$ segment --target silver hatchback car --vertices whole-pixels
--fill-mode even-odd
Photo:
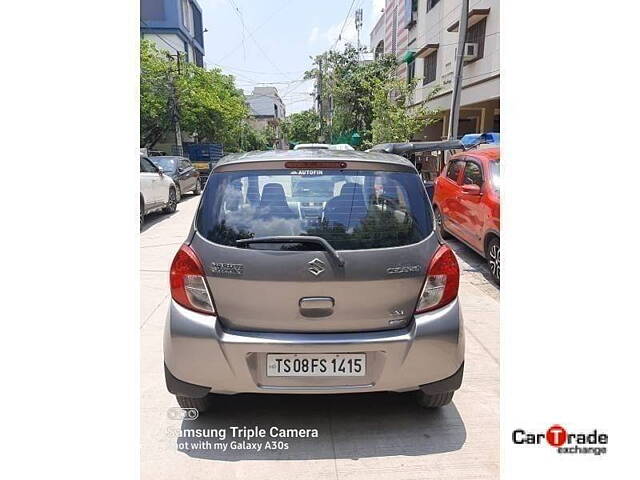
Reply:
[[[324,150],[255,152],[229,155],[220,160],[209,178],[188,238],[175,256],[170,271],[171,301],[163,340],[166,385],[181,406],[207,411],[212,394],[261,393],[298,394],[327,394],[384,391],[413,391],[423,407],[439,407],[449,403],[462,381],[464,362],[464,326],[458,298],[459,270],[456,258],[434,229],[433,212],[421,178],[409,160],[393,154]]]

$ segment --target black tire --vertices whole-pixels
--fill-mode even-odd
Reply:
[[[486,257],[490,273],[493,280],[500,286],[500,239],[497,237],[492,237],[489,241],[487,245]]]
[[[421,407],[426,408],[438,408],[444,406],[448,404],[452,401],[454,395],[454,391],[446,392],[437,394],[429,395],[426,394],[419,389],[416,393],[416,398],[417,402]]]
[[[176,400],[180,407],[185,408],[193,408],[197,409],[200,414],[205,413],[211,408],[211,404],[210,397],[206,396],[202,398],[196,398],[180,396],[176,395]]]
[[[180,202],[182,198],[182,194],[180,185],[178,184],[176,184],[176,196],[178,204]]]
[[[166,213],[172,213],[176,211],[177,205],[177,200],[176,191],[174,187],[171,187],[169,193],[169,197],[167,205],[163,210]]]
[[[202,192],[202,185],[200,179],[198,179],[196,183],[196,187],[194,188],[193,193],[195,195],[200,195]]]
[[[140,229],[142,229],[144,224],[145,219],[145,215],[144,202],[141,197],[140,204]]]
[[[435,219],[436,227],[440,234],[443,239],[447,239],[451,237],[451,236],[444,228],[442,222],[442,215],[440,211],[437,207],[434,207],[434,215]]]

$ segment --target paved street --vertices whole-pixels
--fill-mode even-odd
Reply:
[[[302,478],[327,479],[497,479],[499,475],[499,291],[490,283],[484,260],[469,249],[455,241],[450,242],[460,259],[462,274],[460,296],[464,310],[466,334],[466,363],[463,387],[455,396],[453,404],[436,411],[426,411],[417,406],[409,394],[385,394],[319,396],[241,395],[218,399],[216,412],[193,421],[172,420],[167,416],[168,409],[177,406],[174,397],[166,391],[163,372],[162,337],[168,300],[168,271],[171,260],[188,232],[199,198],[187,195],[173,215],[151,215],[141,234],[141,259],[140,270],[141,292],[141,474],[143,479],[298,479]],[[319,428],[319,438],[288,439],[289,450],[259,452],[203,450],[177,451],[180,440],[173,432],[181,428],[217,428],[255,425],[267,428],[273,425],[288,428]]]

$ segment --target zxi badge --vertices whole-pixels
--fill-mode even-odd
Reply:
[[[308,262],[309,267],[308,271],[315,276],[319,275],[325,271],[325,263],[320,260],[321,259],[315,258],[312,261]]]

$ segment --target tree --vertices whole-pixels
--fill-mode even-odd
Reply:
[[[243,92],[235,86],[233,77],[222,73],[219,69],[208,70],[182,59],[179,73],[177,69],[177,62],[161,52],[149,40],[143,40],[141,44],[140,105],[140,144],[144,147],[152,147],[172,128],[172,88],[175,88],[182,132],[189,133],[197,132],[202,142],[223,143],[228,150],[239,149],[240,138],[243,122],[248,117],[248,110]]]
[[[257,129],[247,122],[243,120],[240,135],[240,143],[238,151],[247,151],[264,150],[272,146],[267,135],[266,129]],[[231,151],[228,148],[227,151]]]
[[[373,62],[364,63],[359,61],[358,50],[351,45],[347,45],[344,52],[329,51],[317,56],[314,62],[315,67],[304,74],[306,79],[318,79],[320,64],[322,64],[322,101],[327,113],[329,106],[333,104],[333,110],[330,134],[332,138],[342,135],[350,135],[354,132],[359,132],[365,144],[371,143],[371,126],[373,119],[373,104],[375,93],[385,84],[393,80],[397,66],[397,61],[393,55],[386,55]]]
[[[170,90],[168,78],[170,66],[167,58],[162,56],[152,43],[147,40],[142,40],[140,48],[140,147],[152,147],[164,134],[171,127],[170,104]]]
[[[374,119],[372,123],[372,143],[405,142],[410,141],[413,135],[420,131],[425,125],[429,125],[438,121],[440,117],[439,110],[428,108],[427,103],[440,91],[439,87],[432,89],[425,100],[418,105],[409,106],[416,84],[415,78],[410,84],[400,78],[383,84],[377,91],[374,96],[373,109]]]
[[[241,122],[247,118],[248,110],[243,92],[235,87],[233,76],[223,75],[219,69],[207,70],[191,63],[187,63],[183,67],[184,71],[176,81],[180,112],[181,129],[187,133],[196,132],[201,140],[216,143],[222,143],[231,147],[239,145],[239,133]]]
[[[318,143],[320,135],[320,119],[318,114],[312,110],[308,110],[296,113],[288,116],[282,124],[283,131],[289,142],[296,143]]]

